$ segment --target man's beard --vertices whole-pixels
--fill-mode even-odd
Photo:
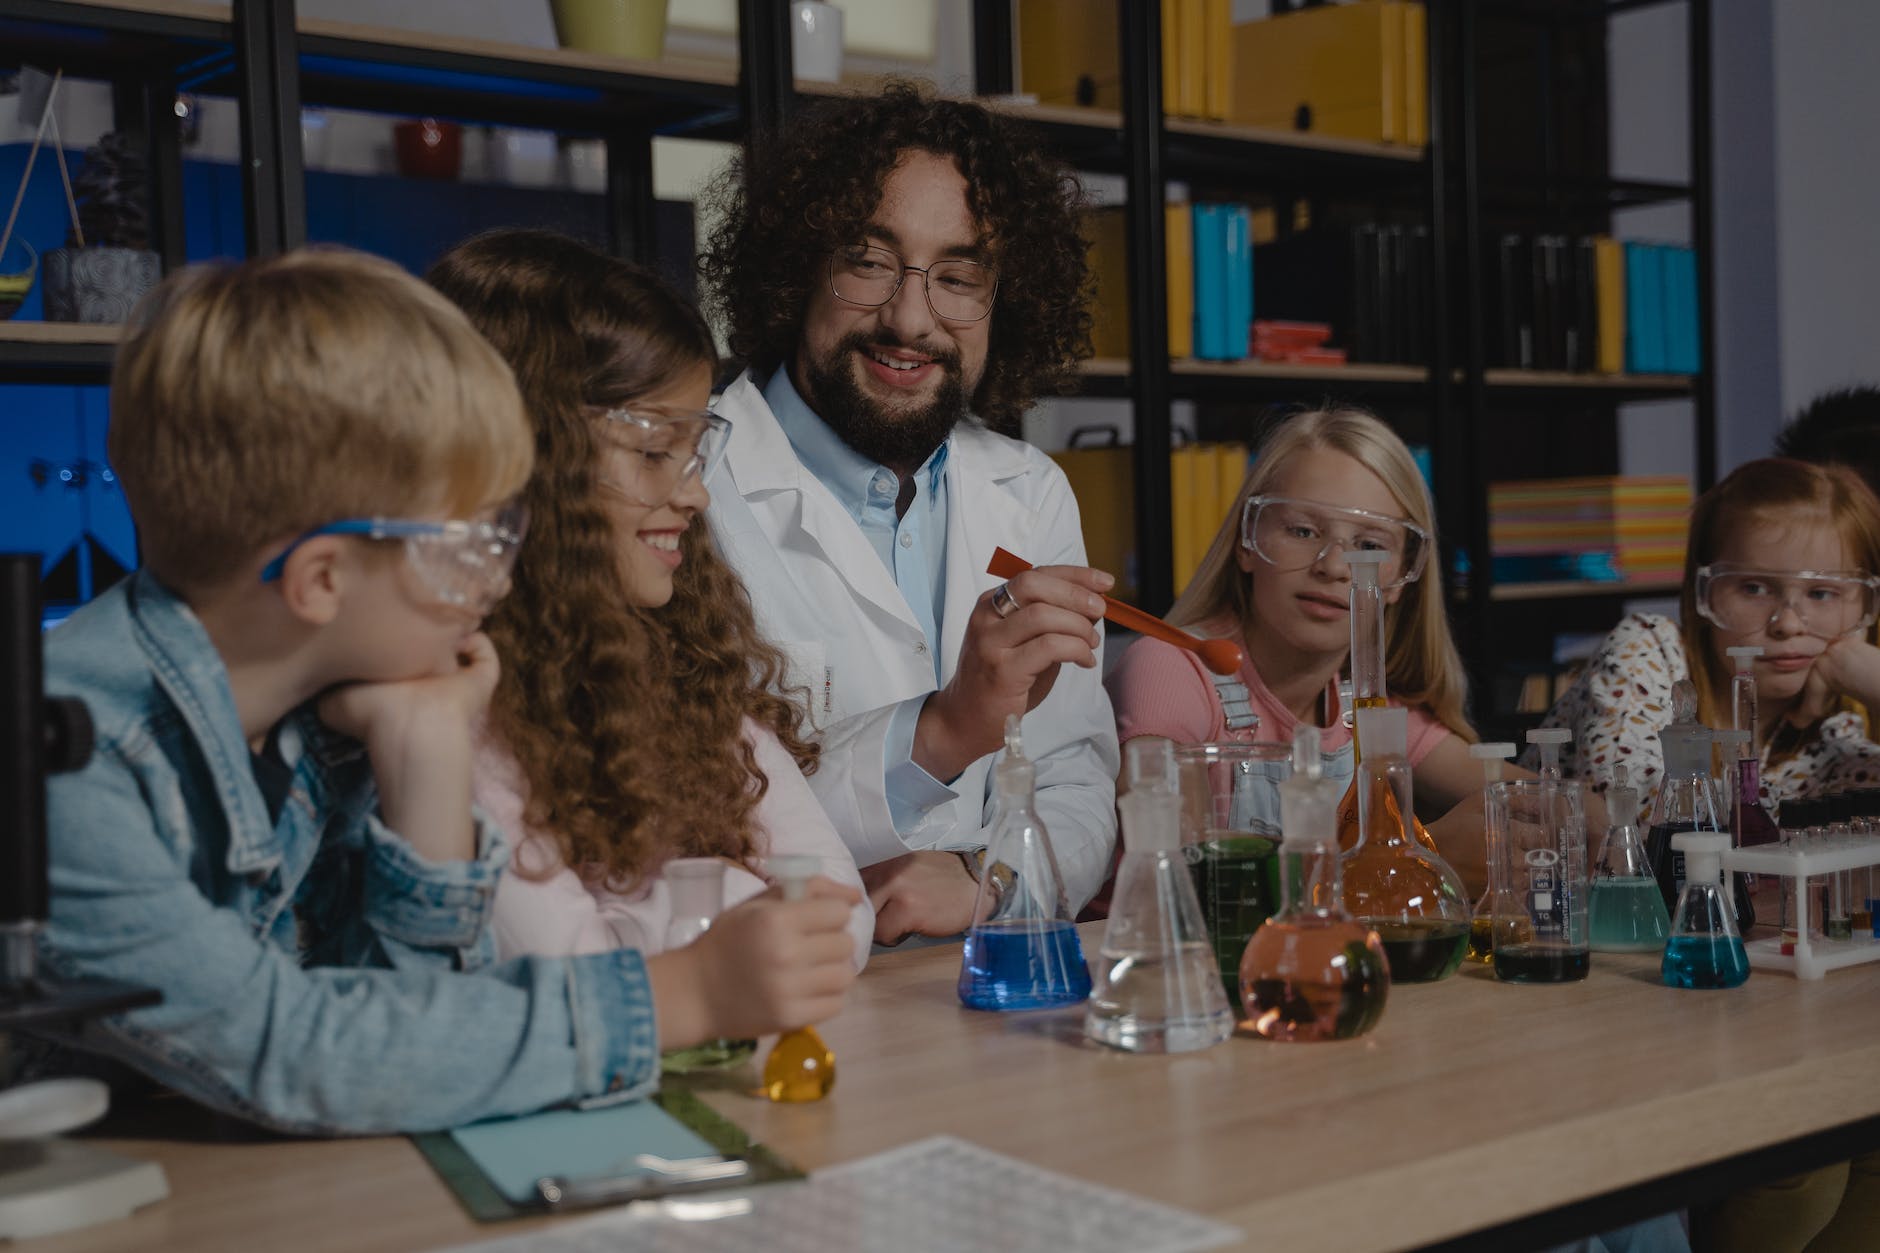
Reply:
[[[844,337],[832,350],[820,358],[806,355],[805,370],[811,404],[823,421],[855,452],[882,465],[908,471],[920,466],[948,437],[957,424],[968,417],[968,401],[958,353],[917,349],[930,355],[941,372],[940,385],[930,402],[916,409],[887,412],[863,390],[855,375],[854,354],[882,344],[881,336],[857,332]]]

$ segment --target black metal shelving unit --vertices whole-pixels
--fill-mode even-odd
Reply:
[[[1125,176],[1131,300],[1131,360],[1093,363],[1082,378],[1081,394],[1129,399],[1134,407],[1138,583],[1144,607],[1159,611],[1174,599],[1169,460],[1170,404],[1254,405],[1335,396],[1422,413],[1436,468],[1435,496],[1450,569],[1458,548],[1488,552],[1484,448],[1498,403],[1559,415],[1636,400],[1688,396],[1696,406],[1698,488],[1715,478],[1710,172],[1709,0],[1507,0],[1492,7],[1492,19],[1602,32],[1612,15],[1653,4],[1683,4],[1689,15],[1691,162],[1689,183],[1599,176],[1552,166],[1539,178],[1485,168],[1477,142],[1484,110],[1476,44],[1491,10],[1470,0],[1426,0],[1429,144],[1416,152],[1162,117],[1159,2],[1116,0],[1125,107],[1115,112],[995,105],[1025,120],[1067,162]],[[175,119],[165,106],[178,88],[235,97],[242,103],[246,227],[251,251],[264,254],[305,240],[306,206],[297,117],[302,102],[548,128],[607,141],[610,238],[619,253],[646,258],[651,239],[651,137],[660,133],[740,140],[782,120],[800,102],[789,78],[787,7],[781,0],[740,0],[740,72],[688,77],[652,65],[562,58],[297,19],[294,0],[233,0],[230,16],[179,0],[174,11],[45,0],[0,0],[0,43],[19,56],[113,82],[119,125],[142,124],[151,136],[157,236],[168,266],[182,259],[181,161]],[[1429,366],[1308,369],[1170,362],[1167,351],[1162,202],[1171,179],[1207,188],[1383,203],[1432,224]],[[1482,240],[1485,212],[1513,210],[1577,224],[1609,222],[1614,209],[1688,201],[1698,262],[1702,372],[1693,378],[1554,375],[1486,366]],[[108,337],[27,338],[0,333],[0,381],[104,383],[113,353]],[[983,97],[1011,92],[1016,71],[1012,0],[973,0],[975,82]],[[1479,685],[1493,664],[1504,605],[1481,561],[1450,598]]]

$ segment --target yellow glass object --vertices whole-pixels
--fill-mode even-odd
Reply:
[[[771,1101],[796,1103],[822,1100],[833,1089],[836,1075],[834,1054],[813,1027],[803,1026],[782,1034],[765,1061],[763,1075],[764,1092]],[[784,900],[802,900],[806,892],[808,881],[820,868],[819,860],[811,855],[772,857],[767,864],[771,874],[782,887]]]
[[[834,1054],[813,1028],[803,1027],[782,1035],[765,1062],[763,1077],[765,1094],[771,1101],[795,1103],[817,1101],[827,1096],[835,1084],[836,1070]]]

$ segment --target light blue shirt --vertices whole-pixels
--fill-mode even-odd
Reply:
[[[852,517],[894,580],[926,638],[937,688],[941,679],[940,616],[945,600],[945,560],[948,514],[946,483],[951,440],[944,442],[913,474],[914,495],[903,515],[895,515],[900,483],[896,472],[866,458],[849,446],[802,400],[785,367],[776,370],[763,388],[764,398],[804,468],[826,487]],[[925,696],[902,703],[890,724],[885,749],[887,799],[898,832],[912,829],[927,810],[952,798],[954,793],[911,759],[915,729]]]

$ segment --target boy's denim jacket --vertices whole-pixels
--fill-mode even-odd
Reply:
[[[47,637],[47,692],[84,699],[96,724],[97,750],[86,769],[49,780],[51,918],[38,943],[42,967],[51,978],[106,977],[159,988],[164,1003],[89,1025],[74,1042],[122,1061],[210,1105],[277,1129],[303,1133],[422,1131],[594,1097],[639,1095],[657,1084],[658,1052],[650,986],[640,954],[627,950],[574,959],[526,959],[491,965],[490,904],[508,852],[499,831],[479,823],[477,861],[431,865],[377,818],[375,784],[362,746],[325,728],[307,705],[282,722],[276,738],[293,783],[276,823],[257,783],[223,662],[194,613],[146,572],[137,573],[81,610]]]

